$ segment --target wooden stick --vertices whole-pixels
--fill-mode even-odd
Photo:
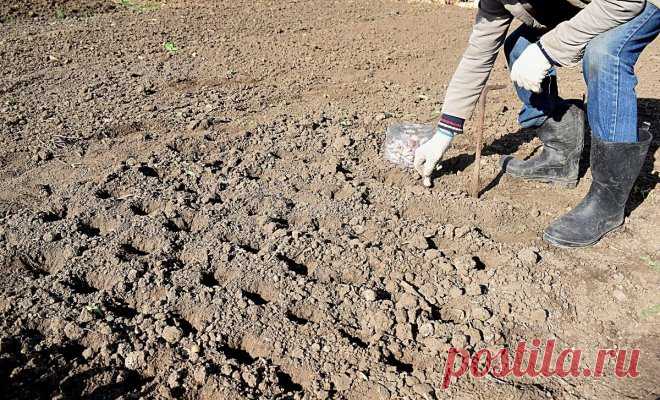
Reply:
[[[477,120],[476,135],[476,141],[475,160],[472,183],[471,196],[478,199],[480,184],[480,164],[483,141],[483,135],[485,116],[485,108],[487,95],[490,90],[498,90],[506,88],[506,85],[487,85],[482,92],[479,101],[479,116]]]

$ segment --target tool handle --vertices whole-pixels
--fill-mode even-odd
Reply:
[[[473,173],[472,186],[470,193],[473,198],[478,198],[480,184],[479,180],[481,155],[483,143],[483,134],[485,115],[485,108],[487,95],[490,90],[500,90],[506,88],[506,85],[486,85],[481,94],[479,101],[479,115],[477,120],[476,135],[475,164]]]

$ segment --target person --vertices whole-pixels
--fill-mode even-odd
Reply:
[[[584,78],[587,86],[587,117],[592,133],[590,158],[592,182],[588,193],[576,207],[549,225],[542,234],[544,240],[557,247],[582,247],[594,244],[609,232],[623,224],[625,203],[644,162],[652,138],[648,131],[638,130],[635,65],[643,49],[656,38],[660,30],[660,0],[563,0],[554,1],[540,0],[513,1],[497,0],[481,0],[469,43],[447,89],[441,117],[433,137],[415,151],[415,168],[427,183],[435,167],[451,144],[455,135],[462,132],[464,121],[469,118],[490,74],[499,49],[503,46],[516,92],[523,105],[517,119],[521,127],[532,130],[544,144],[541,153],[526,161],[503,155],[501,162],[504,172],[513,177],[554,183],[570,187],[576,185],[585,132],[585,116],[581,104],[562,99],[558,94],[556,68],[573,66],[582,61]],[[507,31],[514,17],[523,23],[507,37]]]

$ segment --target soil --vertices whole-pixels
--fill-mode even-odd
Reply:
[[[380,152],[386,126],[399,121],[429,122],[437,118],[444,91],[469,36],[475,10],[419,2],[375,1],[172,1],[160,3],[32,0],[0,4],[0,128],[0,382],[5,398],[114,398],[563,399],[655,399],[660,396],[659,271],[660,202],[657,188],[660,154],[656,138],[631,197],[625,226],[591,248],[569,251],[546,246],[538,237],[546,225],[579,202],[591,185],[587,159],[578,188],[566,189],[499,176],[498,160],[503,153],[526,157],[538,150],[540,142],[515,124],[519,105],[511,88],[492,93],[488,99],[482,176],[483,196],[477,200],[467,194],[474,156],[474,124],[454,142],[431,189],[425,189],[415,175],[386,163]],[[591,365],[597,348],[641,349],[637,378],[616,379],[611,361],[601,378],[461,378],[444,391],[441,386],[448,348],[495,349],[535,338],[556,340],[560,348],[580,348]],[[660,137],[660,41],[647,48],[638,63],[640,115]],[[585,90],[579,69],[560,70],[560,88],[566,98],[581,98]],[[509,84],[507,71],[500,56],[490,82]]]
[[[51,18],[62,19],[69,17],[88,17],[97,14],[110,12],[115,10],[122,0],[22,0],[19,2],[11,1],[3,2],[0,6],[0,21],[7,22],[11,22],[17,19],[30,18],[44,20]]]

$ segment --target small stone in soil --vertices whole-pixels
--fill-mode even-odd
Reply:
[[[366,300],[371,302],[375,300],[376,298],[376,293],[371,289],[365,289],[362,293],[362,297]]]
[[[168,326],[163,329],[161,336],[168,342],[168,343],[173,344],[177,343],[182,337],[182,332],[179,328],[172,326]]]
[[[522,261],[523,265],[528,266],[533,266],[537,264],[540,259],[539,255],[538,254],[535,250],[530,248],[526,248],[518,252],[517,257]]]

